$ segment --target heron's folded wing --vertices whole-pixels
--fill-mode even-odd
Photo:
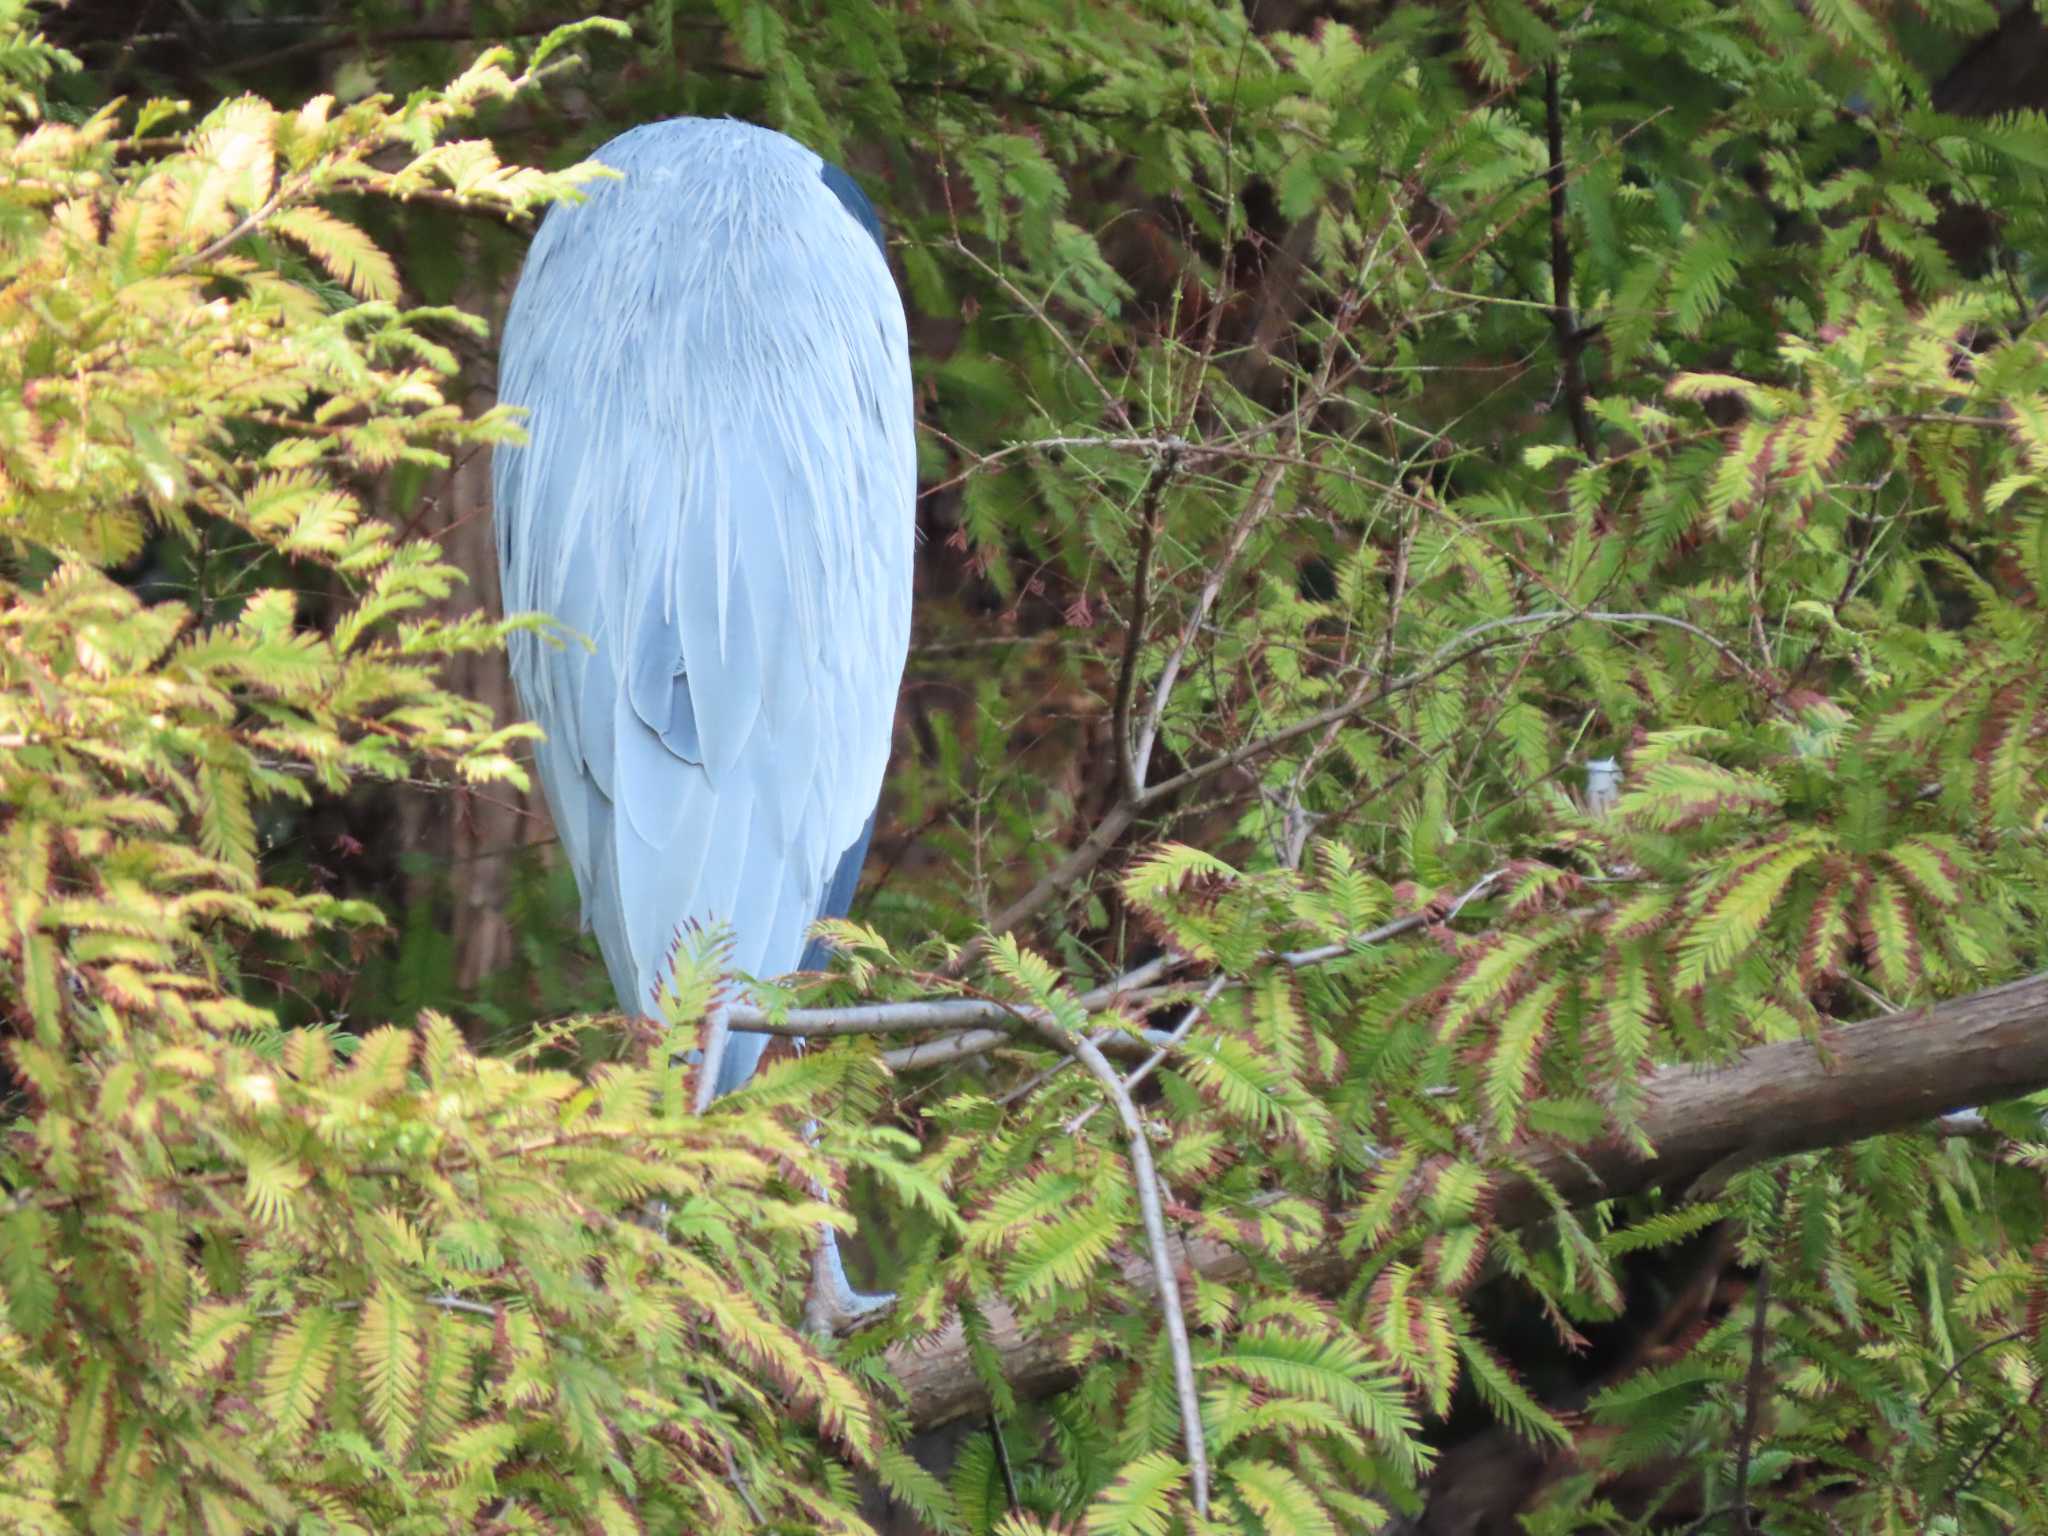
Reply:
[[[849,901],[884,770],[908,632],[915,467],[907,344],[900,300],[874,243],[816,174],[791,179],[743,230],[676,219],[681,173],[659,187],[640,176],[549,214],[515,298],[501,379],[503,397],[531,407],[531,446],[499,455],[500,554],[508,609],[539,608],[597,640],[595,656],[518,641],[513,664],[523,701],[551,738],[540,754],[541,777],[623,1001],[646,1006],[682,922],[731,923],[736,969],[774,975],[801,962],[807,923]],[[729,248],[742,234],[759,247],[736,265]]]

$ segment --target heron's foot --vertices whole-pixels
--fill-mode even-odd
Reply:
[[[845,1334],[879,1318],[892,1308],[897,1298],[894,1292],[866,1293],[855,1290],[846,1275],[833,1234],[827,1231],[813,1253],[811,1279],[804,1310],[803,1325],[806,1332],[820,1338]]]

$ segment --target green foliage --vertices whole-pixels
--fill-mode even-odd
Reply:
[[[249,945],[376,923],[374,907],[268,881],[257,828],[267,808],[369,778],[441,773],[475,784],[520,779],[511,747],[522,736],[437,681],[442,660],[502,643],[503,625],[424,616],[461,573],[362,511],[362,476],[504,440],[515,424],[450,403],[455,358],[443,338],[478,326],[457,311],[399,308],[393,262],[332,199],[435,197],[509,216],[570,192],[583,177],[502,165],[484,143],[447,137],[482,106],[529,90],[557,37],[515,74],[509,53],[485,52],[446,89],[282,112],[242,96],[182,128],[172,104],[38,122],[29,83],[71,65],[0,6],[0,68],[13,83],[0,148],[0,934],[10,1121],[0,1166],[0,1523],[20,1531],[441,1531],[483,1520],[510,1531],[594,1520],[612,1530],[733,1529],[750,1499],[792,1521],[813,1519],[825,1455],[873,1468],[884,1441],[871,1397],[786,1322],[827,1166],[788,1113],[693,1115],[669,1041],[652,1032],[586,1078],[474,1054],[444,1016],[355,1036],[279,1025],[242,987]],[[238,548],[245,580],[200,602],[146,595],[122,575],[152,539]],[[677,1242],[644,1222],[651,1200],[676,1212]]]
[[[1573,1435],[1584,1473],[1553,1485],[1534,1530],[1646,1528],[1603,1477],[1640,1466],[1725,1508],[1742,1490],[1767,1528],[1991,1531],[2040,1526],[2044,1148],[2035,1103],[1986,1111],[2005,1141],[1913,1131],[1733,1173],[1690,1206],[1681,1190],[1510,1228],[1494,1203],[1533,1147],[1644,1139],[1642,1078],[2039,970],[2048,923],[2048,321],[2048,123],[1937,111],[1930,80],[1996,18],[1985,7],[1630,0],[1574,12],[1507,1],[1385,8],[1291,35],[1223,3],[928,8],[662,0],[580,46],[606,85],[559,117],[545,96],[489,108],[495,140],[570,159],[635,119],[724,110],[791,129],[886,191],[893,254],[917,315],[933,579],[913,662],[919,732],[892,775],[891,815],[914,844],[840,942],[832,1002],[950,993],[994,1010],[1000,1050],[895,1077],[863,1039],[784,1061],[701,1123],[684,1117],[672,1035],[621,1029],[602,1067],[540,1071],[569,1025],[523,1035],[519,1009],[574,1011],[545,953],[486,997],[455,998],[425,917],[357,1002],[463,1004],[509,1057],[476,1055],[432,1014],[414,1029],[281,1028],[258,1003],[249,957],[377,919],[261,856],[266,815],[369,776],[512,777],[518,736],[437,685],[440,660],[497,643],[498,626],[423,619],[454,573],[362,513],[363,477],[495,440],[510,424],[450,405],[455,312],[400,307],[520,249],[447,205],[514,211],[568,188],[442,132],[526,83],[429,38],[311,36],[346,105],[121,111],[18,27],[0,34],[10,120],[0,201],[0,540],[0,847],[18,1117],[3,1157],[0,1519],[29,1528],[649,1528],[858,1528],[845,1467],[870,1468],[933,1528],[1014,1533],[1370,1530],[1417,1495],[1444,1421],[1470,1403],[1538,1445]],[[1624,1266],[1714,1228],[1770,1275],[1761,1313],[1740,1304],[1567,1419],[1511,1365],[1495,1292],[1570,1349],[1622,1310]],[[1132,1092],[1175,1234],[1236,1267],[1181,1283],[1212,1498],[1201,1517],[1121,1119],[1053,1042],[1085,1032],[1130,1068],[1182,1030]],[[848,1176],[877,1212],[898,1311],[830,1359],[789,1332],[804,1236]],[[955,1322],[1016,1466],[1017,1510],[989,1443],[934,1480],[899,1448],[890,1365]],[[1059,1342],[1073,1385],[1038,1403],[1002,1376],[1008,1325]],[[1574,803],[1580,765],[1615,755],[1626,789],[1608,815]],[[167,546],[204,576],[172,595],[131,569]],[[670,1001],[687,1024],[718,990],[699,953]],[[528,34],[558,7],[505,3],[477,31]],[[987,919],[1049,876],[1044,899],[970,953]]]

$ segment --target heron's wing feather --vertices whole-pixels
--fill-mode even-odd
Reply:
[[[855,841],[842,855],[827,887],[817,915],[821,918],[844,917],[850,909],[871,838],[875,818],[872,813]],[[807,944],[798,969],[821,970],[829,963],[829,949],[822,941],[812,940]]]
[[[545,639],[531,634],[513,634],[509,646],[512,673],[526,711],[542,723],[545,735],[535,750],[540,781],[563,847],[584,897],[585,925],[593,925],[592,895],[600,886],[593,857],[607,835],[612,779],[609,722],[583,720],[583,700],[610,692],[609,660],[591,653],[585,638],[602,626],[603,587],[597,548],[586,541],[561,546],[559,578],[541,589],[526,566],[506,558],[507,542],[516,538],[522,547],[550,541],[555,530],[547,509],[574,504],[588,457],[580,441],[551,418],[541,446],[525,452],[500,451],[494,462],[494,513],[500,545],[503,600],[507,612],[544,611],[570,633]]]
[[[818,447],[801,428],[786,436],[754,437],[746,452],[729,455],[716,473],[691,474],[679,484],[680,508],[648,526],[673,530],[681,591],[666,590],[670,551],[658,540],[632,563],[621,610],[639,616],[619,637],[627,685],[618,691],[612,738],[616,761],[614,837],[637,969],[678,920],[725,921],[734,929],[734,966],[749,974],[777,974],[801,963],[805,927],[827,906],[830,886],[871,815],[880,784],[901,661],[886,654],[887,625],[843,636],[827,649],[806,643],[818,628],[798,621],[793,594],[829,584],[812,551],[783,531],[831,512],[810,501],[815,478],[802,461]],[[722,443],[749,439],[747,423],[727,421],[718,434]],[[708,594],[724,591],[723,616]]]

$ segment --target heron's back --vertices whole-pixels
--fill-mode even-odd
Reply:
[[[595,641],[594,654],[516,636],[512,669],[523,703],[549,737],[539,753],[540,777],[624,1007],[647,1010],[676,927],[687,921],[731,923],[736,970],[772,976],[800,963],[807,924],[849,899],[884,771],[908,631],[915,472],[907,341],[902,308],[864,204],[841,174],[783,135],[736,122],[682,119],[635,128],[597,152],[626,179],[596,184],[585,203],[551,210],[533,244],[505,325],[499,398],[528,409],[529,444],[498,452],[493,480],[506,611],[541,610]]]

